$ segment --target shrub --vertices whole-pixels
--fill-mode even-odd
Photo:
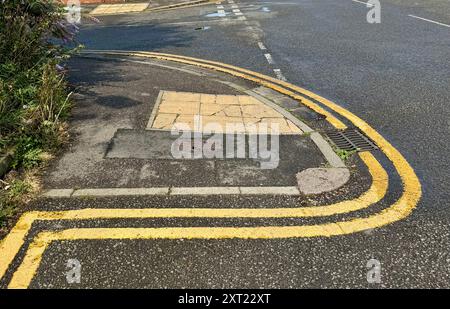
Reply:
[[[17,148],[16,157],[14,161],[14,167],[19,167],[24,164],[30,167],[37,164],[27,164],[32,153],[36,154],[39,150],[58,145],[58,134],[61,123],[61,117],[65,116],[70,105],[65,76],[57,70],[58,65],[68,57],[72,51],[65,46],[65,42],[72,41],[76,28],[65,21],[65,13],[62,4],[52,0],[0,0],[0,148],[4,149],[10,147]],[[33,140],[31,149],[29,140]]]
[[[29,185],[32,181],[22,175],[33,174],[33,170],[27,171],[39,165],[45,156],[60,144],[64,124],[64,120],[70,106],[70,96],[64,75],[60,69],[60,63],[67,59],[74,50],[66,47],[65,43],[71,42],[76,31],[76,27],[66,22],[63,5],[55,0],[0,0],[0,155],[11,148],[15,149],[13,163],[13,168],[19,171],[8,174],[5,181],[0,179],[0,229],[6,218],[13,214],[18,205],[26,201],[25,196],[30,195],[36,190],[36,186]]]

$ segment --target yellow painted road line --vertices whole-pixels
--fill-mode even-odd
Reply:
[[[97,53],[134,56],[166,60],[189,64],[196,66],[207,68],[237,76],[255,82],[296,99],[306,106],[317,112],[324,114],[329,122],[338,129],[342,129],[347,126],[317,104],[305,97],[309,97],[324,105],[351,122],[365,134],[375,142],[393,164],[401,178],[404,187],[402,196],[388,209],[383,212],[384,216],[381,218],[380,226],[396,221],[391,221],[390,215],[395,217],[399,220],[409,215],[416,206],[422,194],[421,185],[419,180],[413,169],[404,157],[394,147],[369,125],[360,118],[331,101],[324,98],[308,90],[268,76],[230,65],[217,62],[176,55],[144,52],[92,51]],[[295,94],[300,92],[302,95]],[[384,221],[387,217],[389,220]]]
[[[23,261],[16,272],[14,273],[13,277],[8,286],[8,288],[27,288],[35,274],[40,264],[42,256],[49,244],[49,242],[43,242],[40,238],[51,239],[48,234],[48,236],[44,233],[40,233],[35,239],[29,247]]]
[[[215,218],[289,218],[330,216],[338,214],[348,213],[366,208],[378,202],[385,196],[388,186],[388,175],[371,153],[365,152],[359,154],[364,163],[368,166],[369,172],[372,176],[372,183],[368,191],[355,199],[324,206],[316,206],[292,208],[238,208],[234,209],[212,208],[175,208],[117,209],[84,209],[61,211],[39,211],[24,213],[15,226],[0,244],[0,279],[4,276],[7,269],[22,246],[29,231],[34,221],[39,220],[47,221],[54,220],[75,220],[98,219],[113,219],[122,218],[126,219],[149,218],[196,218],[200,217]]]
[[[338,129],[344,129],[346,125],[312,101],[303,96],[299,96],[295,92],[301,93],[306,96],[311,98],[329,108],[350,121],[376,143],[394,165],[400,176],[404,187],[404,192],[396,205],[403,205],[401,213],[405,213],[409,214],[417,204],[421,196],[421,185],[419,180],[413,169],[402,155],[387,141],[377,132],[364,121],[355,115],[331,101],[324,98],[308,90],[268,76],[230,65],[217,62],[176,55],[145,52],[128,52],[106,51],[91,51],[94,53],[99,53],[117,55],[125,55],[166,60],[189,64],[211,69],[229,74],[253,81],[298,100],[303,104],[317,112],[324,114],[329,122]]]
[[[312,101],[301,95],[294,93],[298,92],[326,106],[350,121],[377,144],[393,164],[401,178],[404,188],[402,196],[392,205],[379,213],[365,218],[359,218],[347,221],[317,225],[284,227],[258,227],[242,228],[236,227],[222,228],[167,228],[157,229],[160,233],[152,229],[85,229],[86,236],[95,234],[101,239],[122,237],[155,238],[154,234],[166,236],[158,238],[205,238],[209,239],[226,238],[276,238],[309,237],[342,235],[379,227],[395,222],[408,216],[417,204],[421,196],[421,185],[413,169],[400,153],[376,131],[360,118],[332,102],[304,89],[282,81],[257,73],[223,64],[215,65],[210,65],[199,59],[191,58],[165,54],[145,53],[102,52],[108,54],[138,56],[180,62],[208,68],[237,76],[253,81],[290,96],[312,109],[325,115],[328,121],[338,128],[346,128],[345,124]],[[45,248],[53,238],[48,236],[48,242],[42,242],[46,239],[45,234],[32,244],[22,264],[14,275],[9,287],[26,287],[33,277]],[[79,231],[84,229],[75,229],[62,236],[80,235]],[[247,74],[239,73],[243,71],[247,71]]]
[[[127,55],[167,60],[190,64],[211,69],[241,77],[245,79],[254,81],[281,93],[283,93],[297,99],[303,104],[319,113],[322,110],[326,112],[325,116],[328,121],[338,129],[342,129],[346,127],[342,122],[326,111],[315,103],[305,97],[296,95],[295,92],[300,93],[317,101],[347,119],[352,123],[376,143],[393,164],[401,178],[404,188],[403,194],[397,202],[391,207],[398,206],[402,219],[404,214],[409,214],[419,201],[422,193],[420,182],[413,169],[403,156],[386,140],[375,130],[363,120],[335,103],[301,87],[255,72],[230,65],[217,62],[176,55],[145,52],[116,52],[102,52],[108,54]]]
[[[188,57],[174,55],[161,53],[141,52],[124,52],[112,51],[90,50],[84,53],[92,53],[128,56],[132,56],[172,61],[197,66],[214,70],[230,74],[231,75],[249,80],[272,89],[283,94],[287,95],[300,102],[304,105],[318,113],[324,115],[329,122],[335,127],[339,129],[345,129],[347,126],[342,122],[330,113],[307,98],[274,84],[274,80],[280,82],[280,80],[244,69],[239,68],[217,62],[204,60]],[[245,74],[253,74],[251,76]]]
[[[329,122],[335,127],[339,129],[345,129],[346,125],[335,117],[330,113],[307,98],[286,89],[273,84],[269,83],[264,79],[262,79],[260,74],[255,74],[256,78],[249,75],[245,75],[238,72],[232,69],[227,69],[228,65],[223,68],[219,68],[214,64],[212,65],[200,63],[197,63],[191,60],[186,60],[183,58],[173,58],[164,54],[162,54],[158,57],[151,53],[129,53],[129,55],[134,56],[145,56],[147,55],[153,58],[172,61],[199,66],[219,71],[230,74],[234,76],[241,77],[255,82],[272,89],[276,91],[289,96],[296,100],[300,101],[304,105],[318,113],[324,115]],[[191,59],[189,56],[185,58]]]
[[[32,224],[36,219],[36,214],[31,212],[22,215],[12,230],[8,234],[0,243],[0,279],[3,277],[9,266],[22,246],[25,240],[25,238],[31,228]]]
[[[7,288],[28,288],[39,267],[43,254],[52,241],[60,240],[71,241],[76,240],[145,239],[252,239],[271,239],[288,238],[309,237],[342,235],[351,232],[361,231],[370,228],[378,227],[380,220],[384,223],[390,223],[392,219],[387,213],[382,213],[366,219],[364,218],[343,222],[309,226],[239,227],[186,227],[164,228],[91,228],[71,229],[55,232],[43,232],[39,234],[29,247],[23,261],[14,274]]]

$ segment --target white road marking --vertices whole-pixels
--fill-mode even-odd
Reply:
[[[237,16],[241,16],[237,19],[239,20],[246,20],[246,18],[240,10],[238,5],[234,4],[234,0],[228,0],[228,3],[231,4],[232,12]],[[286,81],[286,77],[282,74],[281,69],[272,69],[279,80]],[[264,55],[267,61],[270,65],[274,65],[274,61],[270,53],[265,53]],[[262,42],[257,42],[259,48],[264,51],[268,49],[265,46]],[[364,2],[353,0],[353,1],[366,4]],[[221,6],[218,6],[218,8],[223,8],[222,4]],[[223,9],[222,11],[220,11],[219,10],[219,14],[222,12],[224,13]]]
[[[226,17],[226,13],[224,9],[224,6],[222,5],[217,5],[217,10],[218,8],[217,15],[217,16],[222,18]],[[218,4],[220,4],[219,2]]]
[[[237,16],[241,16],[244,14],[238,9],[234,9],[232,10],[235,15]]]
[[[407,15],[410,17],[422,20],[436,24],[443,26],[448,27],[450,28],[450,25],[442,23],[428,19],[413,15]]]
[[[286,81],[286,78],[282,73],[280,69],[275,69],[273,70],[277,77],[279,79],[283,81]]]
[[[366,2],[361,1],[357,0],[351,0],[354,2],[364,4],[369,7],[372,7],[373,5]]]
[[[273,58],[272,58],[271,54],[267,53],[263,55],[266,57],[266,58],[269,64],[274,64]]]

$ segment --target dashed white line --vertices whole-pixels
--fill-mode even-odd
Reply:
[[[258,42],[258,45],[261,50],[267,50],[267,48],[265,46],[262,42]]]
[[[276,74],[277,78],[283,81],[286,81],[286,79],[284,75],[282,73],[280,69],[273,69],[274,73]]]
[[[228,3],[231,4],[232,12],[237,16],[241,16],[237,19],[240,20],[246,20],[246,18],[240,10],[238,6],[239,5],[234,4],[234,0],[228,0]],[[282,74],[281,69],[275,68],[273,71],[278,79],[284,81],[286,81],[286,77]],[[271,66],[275,63],[270,53],[264,53],[264,55],[267,61]],[[261,50],[266,51],[267,49],[265,45],[261,42],[257,42],[258,46]],[[250,28],[251,31],[251,27],[247,27]]]
[[[264,55],[267,60],[269,64],[274,64],[273,58],[272,58],[271,54],[268,53],[264,54]]]
[[[218,10],[217,12],[217,16],[220,17],[226,17],[227,14],[226,13],[224,9],[224,6],[223,5],[219,5],[220,3],[221,2],[217,3],[218,5],[216,6]]]
[[[239,10],[241,9],[235,8],[231,10],[233,11],[231,12],[235,13],[233,14],[237,16],[241,16],[244,14]]]
[[[443,26],[448,27],[450,28],[450,25],[435,21],[428,19],[413,15],[409,14],[411,15],[407,15],[410,17],[422,20],[436,24]]]

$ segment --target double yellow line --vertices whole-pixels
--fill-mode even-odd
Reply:
[[[348,120],[373,140],[392,162],[401,178],[404,187],[402,196],[392,205],[379,213],[365,218],[358,218],[346,221],[304,226],[235,227],[131,228],[111,228],[71,229],[58,232],[41,232],[35,239],[30,246],[22,263],[14,275],[8,287],[14,288],[28,287],[39,265],[43,253],[50,243],[55,240],[96,239],[128,239],[193,238],[215,239],[224,238],[280,238],[330,236],[347,234],[379,227],[397,221],[409,215],[420,199],[421,193],[420,182],[410,165],[398,151],[378,133],[360,118],[332,102],[321,97],[307,90],[277,79],[244,69],[221,63],[193,58],[168,54],[145,52],[89,51],[89,53],[122,56],[133,56],[178,62],[218,71],[249,80],[294,98],[313,110],[324,115],[333,126],[339,129],[347,128],[345,124],[324,108],[330,109]],[[381,200],[386,194],[388,183],[387,173],[372,155],[368,152],[359,154],[366,164],[372,176],[372,184],[369,190],[355,200],[345,201],[331,205],[316,207],[264,209],[87,209],[58,212],[32,212],[24,214],[9,234],[0,244],[0,278],[4,275],[7,269],[21,247],[32,225],[35,220],[78,220],[82,219],[188,217],[216,217],[227,218],[231,217],[252,218],[308,217],[327,216],[354,211],[365,208]]]

